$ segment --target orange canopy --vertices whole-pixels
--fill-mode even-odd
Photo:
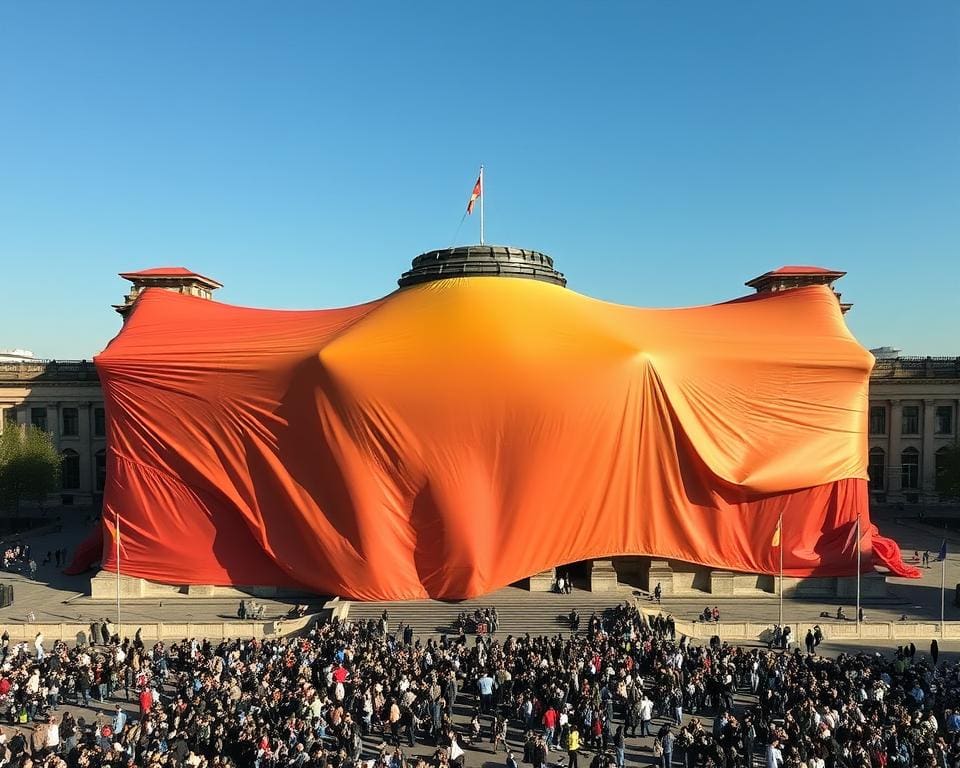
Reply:
[[[321,311],[276,311],[241,308],[158,290],[144,291],[122,331],[96,360],[107,402],[109,446],[103,567],[115,569],[113,521],[120,514],[123,573],[166,583],[294,586],[364,599],[461,598],[482,594],[555,565],[610,555],[654,555],[740,571],[777,573],[780,553],[772,542],[782,512],[785,573],[792,575],[851,575],[855,568],[854,522],[860,515],[865,566],[882,553],[885,565],[907,574],[897,552],[867,524],[866,456],[867,386],[873,358],[852,338],[830,289],[811,287],[708,307],[656,311],[608,304],[547,283],[518,278],[470,277],[415,285],[363,306]]]

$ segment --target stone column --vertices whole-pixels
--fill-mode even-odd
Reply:
[[[618,578],[611,559],[598,559],[592,561],[591,566],[589,583],[591,592],[599,592],[616,591],[618,587]]]
[[[923,407],[922,446],[920,476],[920,485],[925,502],[936,501],[935,487],[936,483],[934,434],[935,430],[935,401],[931,399],[924,399]]]
[[[80,492],[84,494],[91,494],[94,488],[93,475],[94,470],[93,449],[91,439],[91,410],[89,402],[77,403],[78,411],[78,448],[80,468]]]
[[[532,592],[548,592],[552,590],[556,578],[555,574],[556,568],[550,568],[529,577],[528,582],[528,589]]]
[[[902,501],[901,482],[901,445],[902,407],[899,400],[890,400],[890,419],[888,427],[889,435],[889,449],[887,457],[887,481],[888,501]]]

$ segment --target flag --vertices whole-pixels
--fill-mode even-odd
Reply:
[[[947,540],[943,539],[939,552],[938,559],[940,561],[945,561],[947,557],[947,546],[946,541]]]
[[[482,171],[476,182],[469,200],[466,211],[468,215],[472,213],[475,202],[482,194]]]
[[[781,524],[779,520],[771,542],[771,547],[779,547],[781,544]]]

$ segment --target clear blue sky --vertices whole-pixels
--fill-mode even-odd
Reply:
[[[111,310],[127,286],[115,273],[162,265],[184,265],[221,280],[223,301],[284,309],[354,304],[388,293],[416,253],[450,244],[481,161],[487,166],[487,241],[542,250],[554,257],[575,291],[645,307],[712,303],[743,294],[743,281],[782,264],[815,264],[849,271],[838,287],[855,305],[848,322],[865,346],[893,344],[912,354],[960,354],[960,3],[945,2],[536,2],[430,3],[238,2],[27,2],[0,3],[0,347],[24,346],[45,357],[91,357],[118,331],[119,319]],[[476,215],[465,223],[459,242],[477,240]]]

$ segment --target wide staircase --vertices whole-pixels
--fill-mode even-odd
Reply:
[[[615,592],[595,593],[576,589],[569,595],[526,591],[516,587],[508,587],[480,598],[454,602],[431,601],[357,602],[351,601],[346,621],[378,620],[385,609],[388,613],[390,632],[395,631],[399,623],[410,625],[417,636],[425,636],[456,633],[456,620],[460,612],[472,614],[475,609],[496,606],[500,619],[498,637],[529,633],[533,635],[549,635],[569,632],[568,615],[574,607],[581,616],[581,631],[585,628],[591,614],[632,599],[632,591],[625,587]]]

